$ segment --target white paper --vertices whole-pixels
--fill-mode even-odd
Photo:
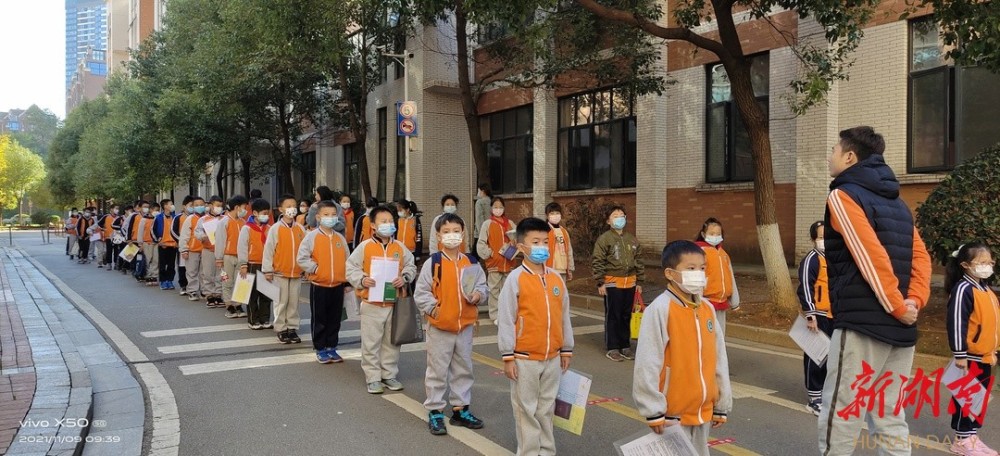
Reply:
[[[257,291],[270,299],[276,303],[279,301],[280,295],[280,287],[275,283],[271,282],[266,279],[264,273],[257,271],[255,280]]]
[[[471,299],[472,295],[477,291],[476,286],[480,278],[484,273],[483,269],[478,265],[471,265],[471,266],[464,268],[460,271],[460,285],[464,296],[467,301]],[[486,297],[484,295],[481,299]]]
[[[376,283],[374,287],[369,288],[369,296],[368,300],[371,302],[383,302],[385,298],[384,296],[386,283],[394,281],[399,275],[399,260],[382,257],[377,257],[371,259],[370,268],[370,276]]]
[[[95,242],[101,241],[102,234],[99,232],[93,232],[90,237],[90,241]]]
[[[245,279],[237,272],[232,295],[232,301],[248,305],[250,298],[256,276],[251,274],[247,274]]]
[[[948,364],[942,377],[941,382],[951,393],[963,408],[968,402],[972,402],[968,412],[973,419],[982,415],[983,406],[987,396],[987,390],[979,383],[978,379],[972,379],[969,385],[965,386],[967,390],[975,385],[980,385],[979,391],[972,394],[972,398],[960,398],[957,396],[964,387],[956,384],[955,388],[949,388],[948,385],[957,381],[968,375],[969,371],[958,368],[953,360]]]
[[[570,369],[562,373],[555,403],[553,421],[554,425],[577,435],[582,435],[588,399],[592,383],[592,377],[574,370]]]
[[[624,443],[620,442],[615,442],[615,449],[620,456],[691,456],[699,454],[690,441],[688,437],[684,432],[681,425],[678,424],[664,428],[663,434],[656,434],[650,431],[645,432]]]
[[[795,321],[788,334],[817,365],[822,366],[826,361],[830,347],[830,339],[822,330],[812,331],[807,327],[807,321],[800,315]]]
[[[214,245],[216,237],[216,230],[220,224],[218,219],[213,218],[211,219],[206,219],[203,223],[203,227],[206,234],[211,244]]]

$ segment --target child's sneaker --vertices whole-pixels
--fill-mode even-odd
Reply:
[[[188,299],[189,301],[196,302],[200,300],[200,298],[194,293],[190,293],[188,297]]]
[[[429,412],[428,426],[431,434],[434,435],[447,435],[447,430],[444,421],[444,415],[441,411],[433,410]]]
[[[273,329],[273,323],[269,322],[265,322],[267,323],[263,323],[260,325],[264,328],[262,329]]]
[[[248,326],[251,330],[261,330],[264,328],[260,325],[255,323],[249,323]]]
[[[227,318],[233,319],[238,318],[238,313],[234,307],[228,307],[225,316]]]
[[[610,350],[606,353],[606,357],[611,360],[617,362],[622,362],[626,359],[625,358],[619,350]]]
[[[301,343],[302,341],[298,334],[296,330],[292,329],[288,330],[288,335],[290,343],[295,344]]]
[[[182,296],[187,296],[188,294],[188,290],[187,292],[186,287],[182,287],[179,292],[179,295]]]
[[[332,357],[330,353],[326,350],[321,350],[316,353],[317,361],[322,364],[328,364],[334,362]]]
[[[237,311],[238,318],[246,318],[248,314],[244,311],[242,306],[237,306],[236,309],[236,313]]]
[[[367,392],[370,394],[383,394],[384,390],[381,382],[372,382],[367,384]],[[442,417],[443,419],[443,414]]]
[[[963,456],[985,456],[985,454],[978,451],[975,447],[975,440],[971,437],[967,438],[961,439],[956,439],[954,443],[949,448],[952,453]]]
[[[808,411],[810,411],[814,416],[819,416],[821,412],[821,407],[822,403],[820,399],[816,399],[808,402],[806,407]]]
[[[343,362],[343,358],[337,353],[336,349],[332,348],[328,348],[327,351],[329,354],[331,358],[333,363],[341,363]]]
[[[449,422],[453,425],[458,425],[466,427],[470,429],[481,429],[483,426],[483,422],[472,414],[469,410],[468,404],[460,409],[453,410],[453,414]]]
[[[174,290],[175,288],[173,281],[169,281],[165,283],[167,284],[167,290]]]
[[[974,448],[980,451],[982,455],[991,456],[997,456],[998,452],[987,446],[977,435],[973,435],[967,440],[973,440],[973,444]]]
[[[288,331],[287,330],[278,333],[277,336],[279,343],[284,344],[290,344],[291,342]]]
[[[404,387],[402,383],[395,379],[383,379],[382,382],[388,390],[393,391],[400,391],[404,389]]]
[[[633,360],[635,359],[635,355],[634,351],[630,348],[625,348],[620,350],[620,352],[623,358],[627,360]]]

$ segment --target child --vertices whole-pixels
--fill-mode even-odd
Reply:
[[[399,275],[391,282],[399,296],[416,275],[416,268],[412,254],[403,244],[392,238],[396,231],[393,210],[386,206],[380,206],[372,209],[369,217],[375,229],[375,236],[361,243],[348,259],[346,273],[349,281],[362,301],[360,310],[362,349],[362,364],[369,394],[382,394],[383,386],[391,391],[403,390],[403,386],[397,379],[400,348],[391,342],[393,302],[375,301],[369,300],[370,288],[380,284],[370,277],[372,260],[376,258],[395,260],[399,265]]]
[[[416,216],[416,203],[401,198],[396,204],[398,217],[397,226],[397,233],[396,238],[406,246],[414,255],[415,261],[419,261],[422,255],[422,227],[420,223],[420,219]]]
[[[112,242],[112,237],[114,233],[114,225],[119,213],[119,205],[113,205],[109,213],[104,214],[101,218],[98,223],[101,228],[104,248],[104,255],[98,267],[105,267],[109,270],[111,270],[115,261],[114,246]]]
[[[242,304],[233,302],[232,296],[238,261],[238,243],[241,230],[246,223],[245,219],[249,211],[247,198],[241,195],[236,195],[227,202],[229,210],[226,216],[222,218],[216,232],[216,247],[214,253],[214,259],[217,268],[224,272],[219,275],[225,274],[227,280],[222,280],[222,298],[226,306],[226,318],[241,318],[247,316]]]
[[[606,322],[605,320],[606,358],[616,362],[634,359],[634,353],[631,348],[630,331],[631,314],[636,293],[641,294],[641,286],[637,283],[644,280],[643,264],[638,260],[641,252],[639,243],[632,234],[624,231],[626,223],[624,207],[616,205],[608,210],[606,223],[611,227],[598,238],[593,250],[592,261],[593,277],[598,282],[598,294],[604,297]]]
[[[669,282],[668,288],[644,310],[633,377],[633,397],[639,411],[655,433],[661,434],[667,426],[680,425],[700,456],[709,456],[708,442],[709,427],[717,428],[725,423],[733,405],[726,348],[722,328],[716,324],[716,311],[701,295],[706,283],[705,274],[706,258],[700,247],[689,241],[682,240],[669,243],[662,252],[661,265]]]
[[[814,244],[814,249],[807,253],[799,265],[799,284],[797,291],[801,307],[806,319],[809,329],[813,331],[821,330],[828,336],[832,336],[833,327],[829,296],[824,240],[824,224],[821,220],[810,225],[810,237]],[[816,365],[808,355],[803,355],[805,383],[808,397],[807,407],[814,415],[819,416],[822,403],[822,392],[827,372],[826,364]]]
[[[498,311],[498,348],[504,363],[504,373],[511,381],[511,402],[515,418],[518,446],[517,455],[521,456],[556,453],[552,422],[556,397],[562,372],[569,368],[574,342],[569,310],[570,306],[569,294],[560,275],[545,266],[548,256],[548,224],[540,219],[532,217],[522,220],[517,226],[517,246],[524,258],[522,265],[510,273],[499,296]]]
[[[442,240],[443,250],[424,263],[415,289],[414,300],[422,312],[427,315],[429,325],[426,334],[427,367],[425,378],[426,399],[424,405],[429,413],[429,429],[434,436],[447,434],[442,411],[446,405],[445,394],[450,390],[452,413],[450,424],[476,429],[483,428],[483,422],[474,416],[469,410],[473,380],[472,346],[473,332],[478,316],[478,305],[489,293],[484,275],[479,274],[474,291],[468,296],[463,288],[462,277],[465,268],[478,267],[474,258],[462,254],[459,250],[464,235],[465,225],[461,218],[453,214],[446,214],[438,219],[438,225],[434,227]]]
[[[89,252],[91,228],[93,224],[90,208],[85,208],[81,216],[77,221],[75,231],[78,237],[78,264],[85,264],[89,263]]]
[[[139,200],[134,203],[132,211],[126,216],[122,223],[122,233],[127,244],[134,244],[138,246],[138,239],[137,235],[139,226],[142,216],[142,200]],[[134,267],[135,259],[124,264],[123,273],[130,273]]]
[[[343,308],[345,285],[347,278],[347,260],[349,253],[347,240],[335,230],[337,209],[332,201],[319,201],[317,208],[318,227],[307,234],[298,250],[296,258],[298,266],[307,274],[311,283],[310,292],[311,327],[313,343],[318,363],[343,363],[343,358],[337,353]],[[292,280],[288,286],[298,287]]]
[[[349,246],[352,252],[355,246],[353,242],[355,235],[355,214],[353,209],[351,196],[343,192],[339,198],[339,203],[343,213],[345,227],[344,230],[344,237],[349,240]]]
[[[431,226],[436,226],[437,221],[442,215],[447,213],[456,214],[457,212],[459,201],[458,197],[452,194],[446,194],[441,198],[442,214],[435,217],[432,221]],[[437,233],[432,230],[429,242],[429,250],[430,254],[437,253],[441,248],[440,241],[437,237]],[[463,243],[460,248],[462,252],[467,252],[468,250],[466,242],[463,239]]]
[[[274,329],[281,344],[302,343],[297,331],[300,327],[300,318],[298,309],[301,286],[298,280],[302,275],[302,269],[298,266],[296,257],[306,235],[304,227],[294,222],[297,213],[295,196],[285,195],[280,199],[281,219],[268,230],[263,256],[262,271],[269,282],[277,281],[279,289],[279,300],[274,303]],[[345,254],[342,262],[347,262]]]
[[[173,220],[171,227],[173,237],[178,240],[177,270],[178,282],[180,286],[179,294],[183,296],[187,295],[187,287],[188,283],[187,279],[185,261],[181,258],[180,253],[182,249],[182,244],[180,244],[181,232],[186,220],[194,211],[192,204],[193,196],[187,195],[182,201],[182,206],[176,217]]]
[[[997,352],[1000,348],[1000,304],[997,297],[985,281],[993,276],[995,262],[988,246],[980,241],[962,245],[949,261],[946,272],[945,288],[950,290],[947,317],[948,340],[955,359],[955,365],[966,371],[975,365],[980,372],[977,378],[989,395],[992,369],[997,362]],[[952,405],[956,408],[952,415],[951,425],[956,434],[956,439],[950,449],[952,453],[963,455],[984,455],[997,453],[980,440],[977,433],[985,417],[975,417],[963,414],[961,405],[953,398]],[[985,402],[982,412],[986,411]]]
[[[139,222],[138,233],[139,240],[146,263],[146,275],[143,280],[147,285],[151,285],[158,280],[158,264],[157,244],[153,237],[153,226],[160,209],[159,203],[144,203],[142,209],[143,215]]]
[[[486,183],[482,183],[477,187],[477,191],[474,202],[474,208],[473,237],[474,245],[478,246],[481,239],[485,234],[481,232],[482,227],[485,222],[489,220],[491,212],[491,208],[494,202],[494,196],[491,190],[490,185]],[[478,252],[474,248],[473,256],[477,256]]]
[[[251,205],[252,215],[244,226],[240,228],[237,244],[238,271],[241,277],[246,278],[248,274],[254,275],[262,269],[264,246],[267,239],[267,232],[270,228],[270,203],[261,198],[256,198]],[[253,330],[269,329],[273,328],[271,321],[271,300],[258,291],[258,283],[256,279],[247,306],[248,327]]]
[[[575,269],[575,262],[573,250],[568,231],[565,227],[561,226],[562,216],[562,209],[560,203],[552,202],[546,205],[545,211],[551,230],[549,234],[549,240],[550,256],[547,266],[555,270],[564,276],[564,280],[569,281],[573,279],[573,272]]]
[[[157,271],[161,290],[174,290],[173,280],[175,275],[175,266],[177,250],[177,238],[174,237],[172,232],[173,220],[175,217],[173,203],[170,199],[163,199],[160,204],[163,209],[162,213],[156,216],[153,225],[153,236],[154,240],[157,244],[157,250],[159,270]]]
[[[355,236],[353,242],[354,249],[367,239],[371,239],[374,234],[371,222],[370,215],[371,212],[374,208],[379,206],[377,198],[369,198],[366,202],[366,211],[363,216],[358,218],[355,223]]]
[[[200,276],[202,293],[206,298],[206,306],[210,308],[224,307],[225,303],[222,299],[221,279],[219,271],[214,260],[215,244],[213,240],[218,234],[218,226],[224,217],[224,202],[220,196],[211,196],[208,207],[209,214],[199,218],[193,235],[200,240],[205,249],[203,258],[200,264]],[[206,227],[206,223],[214,227],[211,236]]]
[[[71,261],[77,253],[79,248],[77,230],[77,225],[79,221],[78,209],[74,207],[70,211],[69,216],[66,221],[64,226],[67,236],[67,240],[66,253],[69,257]]]
[[[186,273],[188,284],[186,291],[189,301],[197,302],[202,294],[201,267],[204,246],[198,237],[194,235],[195,229],[199,221],[206,211],[205,200],[198,196],[194,196],[191,205],[193,213],[188,216],[182,226],[179,239],[181,256],[186,268]],[[206,262],[212,260],[205,257]]]
[[[721,222],[714,218],[709,218],[704,223],[696,239],[696,244],[703,249],[706,255],[706,274],[708,282],[703,297],[709,300],[717,311],[717,316],[720,327],[725,330],[727,310],[737,310],[741,304],[730,258],[722,246],[724,232]]]
[[[308,230],[309,228],[306,223],[306,219],[309,208],[311,204],[308,200],[303,199],[299,204],[298,216],[296,216],[296,223],[303,226]]]
[[[516,227],[505,214],[505,203],[502,197],[493,197],[490,208],[491,214],[489,218],[483,222],[479,230],[479,238],[476,250],[480,258],[484,260],[488,273],[488,284],[490,292],[490,298],[488,304],[488,314],[491,321],[496,325],[497,319],[497,306],[500,292],[509,273],[516,265],[512,255],[509,259],[502,254],[503,250],[513,246],[514,242],[509,238],[507,233]]]

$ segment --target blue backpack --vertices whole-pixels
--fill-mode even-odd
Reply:
[[[147,271],[147,264],[144,256],[141,252],[135,256],[134,260],[133,271],[133,275],[136,279],[141,281],[145,278]]]

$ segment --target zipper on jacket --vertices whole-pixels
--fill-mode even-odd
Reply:
[[[726,298],[726,284],[725,284],[727,277],[726,277],[724,265],[722,257],[721,250],[717,248],[717,252],[719,260],[720,266],[720,272],[723,277],[721,281],[722,283],[722,295],[719,297],[722,298],[728,303],[728,298]]]
[[[545,280],[544,275],[540,275],[539,277],[543,287],[546,305],[547,324],[546,335],[546,341],[545,360],[549,360],[549,355],[551,348],[551,309],[548,291]]]
[[[453,261],[457,279],[458,283],[457,303],[458,315],[458,330],[459,334],[463,329],[462,320],[463,303],[462,302],[462,295],[464,292],[461,287],[461,277],[460,272],[458,264],[463,255],[460,252],[457,261]]]
[[[698,308],[692,308],[694,311],[694,317],[696,324],[696,330],[698,346],[697,354],[699,367],[699,378],[701,383],[702,395],[702,401],[697,412],[699,421],[699,424],[705,424],[701,414],[702,409],[707,399],[707,387],[704,376],[703,357],[702,358],[703,345],[700,321],[698,317]]]

